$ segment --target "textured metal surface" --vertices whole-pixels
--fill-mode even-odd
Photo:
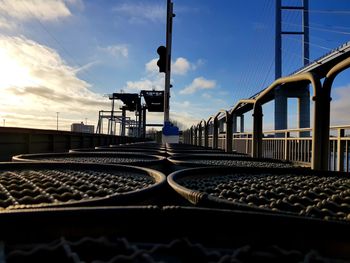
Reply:
[[[137,153],[107,153],[101,152],[91,153],[88,152],[84,153],[70,153],[48,154],[33,154],[21,155],[13,157],[13,161],[32,161],[55,162],[66,162],[89,163],[114,164],[145,164],[149,163],[158,162],[166,158],[160,156],[148,155]]]
[[[201,166],[218,166],[241,167],[253,167],[276,168],[288,168],[293,167],[293,164],[277,160],[269,159],[260,159],[248,157],[246,155],[234,154],[201,154],[203,155],[195,154],[185,155],[175,155],[168,159],[175,164],[183,165],[184,166],[188,165],[193,167],[194,166],[200,167]]]
[[[217,166],[246,167],[255,167],[276,168],[283,168],[292,167],[292,165],[291,164],[281,163],[276,162],[276,163],[264,161],[258,161],[238,160],[213,160],[203,158],[202,160],[196,159],[189,159],[191,158],[187,159],[187,162],[196,164],[199,166],[204,165],[213,166]]]
[[[94,167],[88,166],[84,166],[74,167],[74,165],[58,164],[53,164],[53,168],[37,163],[26,168],[26,163],[21,163],[16,170],[15,165],[9,168],[0,167],[0,211],[3,209],[14,209],[39,206],[68,204],[76,202],[81,203],[116,196],[123,193],[125,194],[148,188],[157,183],[155,179],[142,170],[123,168],[116,166],[107,168],[102,165]]]
[[[150,243],[130,241],[126,238],[116,237],[102,237],[97,238],[85,237],[75,241],[69,240],[63,237],[46,244],[23,244],[9,245],[3,244],[0,247],[0,252],[5,258],[5,262],[70,262],[74,263],[87,262],[192,262],[265,262],[328,262],[345,263],[346,261],[336,257],[332,258],[324,256],[319,251],[313,250],[306,250],[302,251],[282,248],[278,246],[253,246],[248,244],[240,247],[218,248],[209,248],[199,243],[194,243],[186,238],[172,240],[167,242],[159,243]]]
[[[166,151],[164,151],[153,149],[141,149],[133,147],[131,148],[124,147],[112,148],[103,147],[99,148],[95,148],[97,149],[92,148],[88,148],[74,149],[69,150],[70,153],[88,152],[93,153],[108,153],[121,154],[125,153],[132,154],[146,154],[151,155],[149,154],[156,155],[162,155],[166,153]]]
[[[238,172],[222,172],[211,170],[211,172],[207,172],[203,170],[201,174],[196,174],[192,168],[193,176],[189,169],[188,176],[184,176],[175,180],[177,184],[188,190],[207,194],[215,199],[227,201],[231,203],[271,211],[295,214],[296,215],[314,217],[327,220],[341,220],[350,221],[350,178],[338,176],[323,176],[315,174],[303,174],[301,175],[293,174],[287,171],[281,174],[268,173],[266,169],[260,173],[255,172],[251,173],[242,171],[242,169]]]

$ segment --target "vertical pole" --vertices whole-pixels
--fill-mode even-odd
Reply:
[[[284,159],[288,161],[289,159],[289,143],[288,138],[290,137],[290,133],[286,131],[285,133],[284,144]]]
[[[166,55],[167,59],[166,63],[165,82],[164,103],[164,122],[169,122],[170,118],[169,117],[169,112],[170,84],[171,62],[171,56],[172,34],[172,23],[174,15],[173,12],[173,4],[171,0],[167,0],[167,16],[166,37]]]
[[[237,115],[233,113],[232,114],[232,129],[233,133],[237,133]]]
[[[204,122],[204,146],[207,147],[208,147],[208,130],[209,132],[208,127],[208,123],[206,122]]]
[[[202,124],[201,123],[197,126],[198,128],[198,145],[201,146],[202,146]]]
[[[218,148],[218,120],[217,116],[216,116],[213,121],[213,135],[212,140],[213,138],[212,148],[214,149]]]
[[[299,128],[309,128],[310,126],[310,98],[309,85],[306,85],[303,89],[298,100],[298,122]],[[299,133],[299,137],[309,137],[311,134],[307,131],[303,131]]]
[[[59,112],[56,112],[56,117],[57,129],[58,131],[58,116]]]
[[[262,107],[259,102],[254,104],[253,117],[253,135],[252,150],[252,154],[254,158],[261,158],[262,156],[262,139],[263,133],[262,135],[263,129],[263,118]]]
[[[226,143],[225,147],[225,151],[227,152],[231,152],[232,150],[232,140],[233,134],[232,129],[233,127],[232,122],[233,118],[233,114],[231,114],[228,112],[226,112],[226,139],[225,143]]]
[[[244,117],[243,113],[240,117],[240,132],[243,133],[244,133]]]
[[[302,37],[303,37],[303,66],[308,65],[310,56],[309,45],[309,0],[303,0],[303,15],[302,19],[303,33]],[[306,128],[310,127],[310,96],[309,85],[306,85],[304,89],[305,89],[299,100],[299,128]],[[302,137],[307,137],[311,136],[309,132],[301,132],[299,136]]]
[[[145,138],[146,136],[146,109],[147,109],[145,105],[142,109],[142,138]]]
[[[303,53],[304,65],[307,65],[309,62],[309,20],[309,0],[303,0]]]
[[[196,145],[197,147],[198,143],[197,130],[197,129],[195,126],[194,131],[194,145]]]
[[[276,3],[275,10],[275,79],[279,79],[282,75],[282,22],[281,24],[282,16],[282,11],[281,0],[275,0],[275,5]],[[278,87],[275,91],[275,130],[283,129],[287,129],[287,99],[284,93],[283,95]],[[278,136],[282,134],[277,134]]]
[[[140,106],[140,104],[138,104],[137,107],[136,111],[138,115],[137,134],[138,132],[137,137],[141,138],[139,137],[141,137],[142,116],[142,110]]]
[[[121,130],[121,136],[125,136],[125,130],[126,114],[126,110],[124,106],[122,108],[122,115]]]
[[[337,171],[344,171],[344,159],[345,145],[345,141],[341,140],[345,135],[345,130],[343,129],[338,129],[337,149]]]
[[[192,128],[191,126],[190,130],[189,134],[190,132],[190,137],[189,144],[193,145],[194,144],[194,140],[193,135],[194,137],[193,130],[193,126]]]
[[[282,32],[281,20],[282,16],[281,7],[281,0],[274,0],[276,1],[275,12],[275,79],[281,78],[282,74],[282,57],[281,53],[282,43],[281,30]]]

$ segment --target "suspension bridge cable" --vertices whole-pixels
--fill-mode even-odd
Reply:
[[[309,9],[308,11],[311,13],[322,13],[337,14],[350,14],[350,10],[317,10]],[[304,12],[306,12],[306,10],[301,10]]]
[[[335,30],[327,29],[319,27],[311,26],[305,26],[305,27],[316,30],[327,32],[337,33],[339,34],[350,35],[350,32],[343,31],[339,31]],[[297,24],[289,23],[283,23],[286,24],[297,26]]]
[[[254,60],[259,62],[254,64],[252,63],[250,67],[251,68],[250,73],[245,80],[244,85],[246,91],[245,93],[245,97],[247,97],[254,92],[260,87],[259,81],[260,77],[258,76],[263,75],[263,70],[266,63],[266,59],[260,59],[258,60],[254,59]],[[253,55],[254,58],[258,57],[261,58],[265,58],[270,53],[269,49],[265,48],[264,49],[262,45],[259,45],[255,50],[255,55]],[[269,1],[267,7],[266,12],[262,15],[264,20],[266,20],[269,16],[270,18],[269,14],[272,10],[271,1]],[[268,39],[268,34],[265,34],[263,39],[262,41]]]
[[[323,49],[330,51],[334,50],[331,48],[326,47],[316,44],[308,42],[304,42],[306,43],[310,44],[309,45],[317,47]],[[288,37],[289,36],[285,36],[286,39],[288,39],[296,41],[302,42],[302,40],[300,40]]]
[[[245,91],[243,95],[245,95],[243,97],[250,93],[251,88],[252,90],[252,85],[250,84],[250,80],[254,78],[252,77],[255,73],[257,69],[257,65],[252,63],[250,64],[249,64],[247,69],[240,79],[240,86],[244,89],[241,89]],[[262,57],[258,54],[261,54],[261,47],[260,45],[257,47],[252,46],[253,52],[249,57],[247,61],[251,61],[253,59],[251,58]],[[265,1],[264,5],[263,12],[261,12],[261,17],[263,21],[266,16],[269,9],[270,1]],[[260,62],[263,60],[256,60],[256,59],[254,60]],[[256,42],[252,43],[255,44]]]
[[[272,67],[274,64],[275,57],[273,57],[273,59],[271,61],[267,74],[266,73],[265,78],[261,86],[263,90],[264,88],[265,90],[265,86],[268,79],[268,75],[269,76],[272,69]]]

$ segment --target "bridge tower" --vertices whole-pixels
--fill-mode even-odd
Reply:
[[[275,34],[275,79],[282,77],[282,35],[301,35],[303,39],[303,65],[309,64],[309,0],[302,0],[302,6],[286,6],[282,5],[282,0],[276,0],[276,11]],[[288,113],[287,111],[288,105],[287,101],[288,97],[293,98],[298,98],[298,124],[299,128],[305,128],[310,127],[310,96],[309,85],[298,87],[293,87],[293,89],[281,89],[279,88],[275,90],[275,130],[287,129],[288,123],[287,119]],[[282,10],[288,10],[298,12],[303,12],[302,19],[302,31],[282,31]],[[309,132],[304,132],[299,135],[302,136],[308,136]]]

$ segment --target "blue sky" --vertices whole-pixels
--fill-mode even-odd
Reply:
[[[4,75],[0,79],[0,87],[2,94],[0,101],[0,118],[6,120],[6,126],[46,128],[56,129],[56,112],[59,112],[60,129],[70,129],[70,123],[84,121],[96,125],[99,110],[110,110],[110,102],[103,95],[115,92],[137,92],[141,89],[163,89],[163,74],[157,72],[157,46],[165,44],[165,0],[130,1],[60,0],[2,0],[0,4],[0,68]],[[240,99],[249,97],[270,84],[274,78],[274,0],[174,0],[174,13],[172,63],[171,117],[187,127],[214,114],[221,109],[228,109]],[[310,0],[310,27],[311,59],[315,59],[350,39],[350,2],[342,0]],[[335,82],[332,107],[332,124],[350,124],[348,100],[350,85],[349,73],[345,71]],[[288,74],[302,66],[301,47],[301,37],[287,35],[283,40],[283,75]],[[288,30],[298,30],[301,22],[300,12],[283,11],[283,29]],[[265,107],[264,127],[273,128],[272,103]],[[291,99],[290,108],[290,127],[295,127],[295,105]],[[149,114],[149,122],[162,123],[162,114]],[[283,5],[300,5],[300,0],[283,0]]]

